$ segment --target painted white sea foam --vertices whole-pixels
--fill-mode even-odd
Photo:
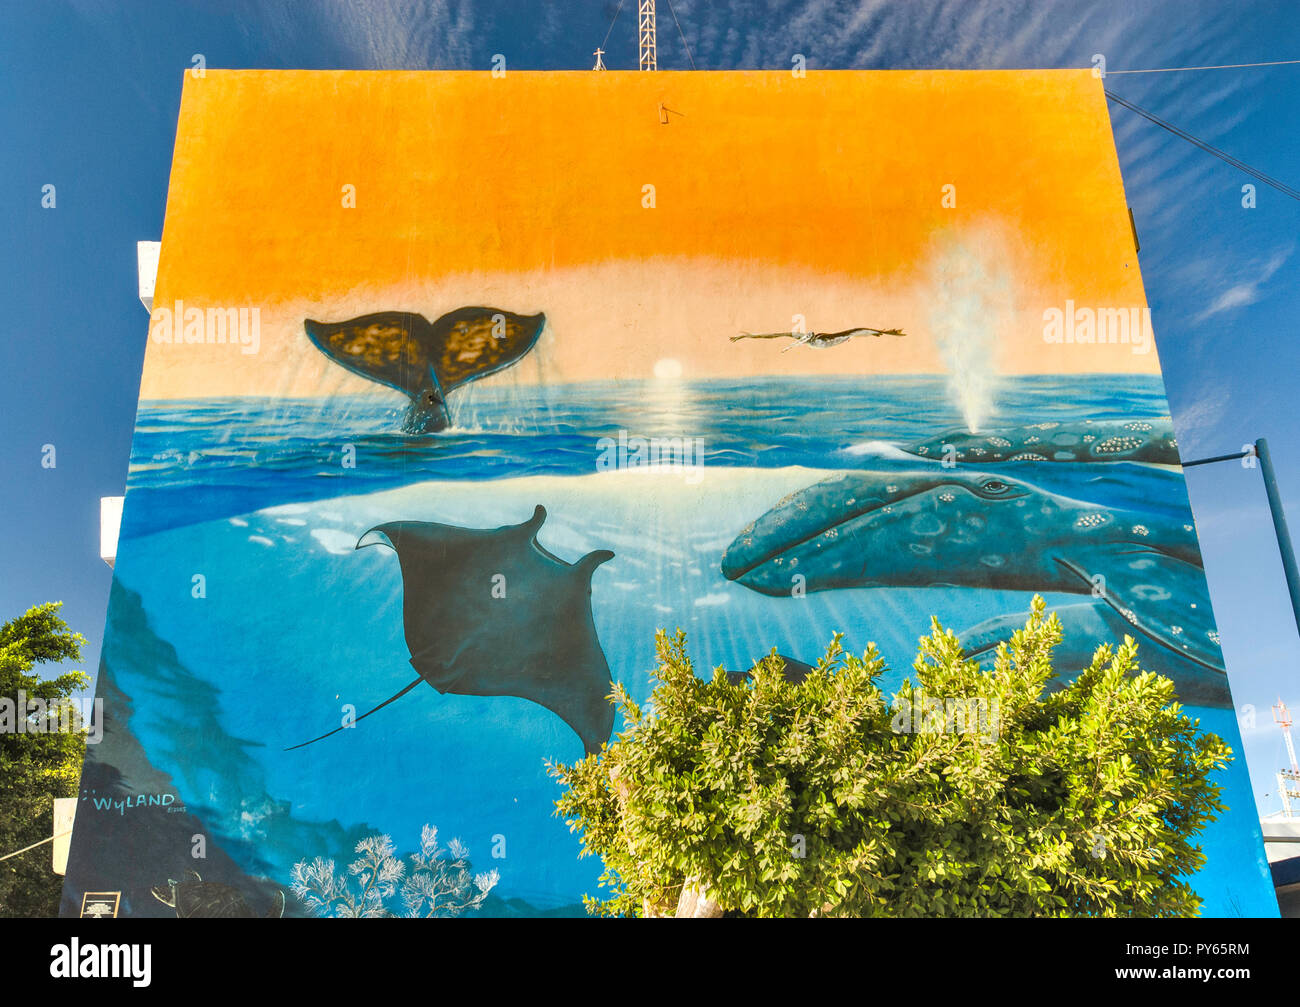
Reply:
[[[541,545],[570,563],[594,549],[612,549],[623,581],[634,571],[671,568],[695,580],[706,573],[696,562],[682,564],[682,535],[690,544],[691,555],[721,551],[731,541],[714,524],[719,513],[732,515],[737,528],[785,495],[826,476],[826,470],[788,467],[763,470],[720,468],[707,503],[691,488],[672,481],[647,483],[624,471],[576,476],[527,476],[493,481],[490,488],[464,481],[434,481],[308,503],[274,505],[249,516],[260,531],[273,521],[282,525],[304,521],[312,538],[325,552],[340,556],[353,553],[358,537],[369,527],[395,520],[430,521],[470,528],[502,527],[527,521],[538,503],[549,513],[538,537]],[[705,606],[725,603],[722,597],[707,596],[699,601]],[[275,544],[264,535],[252,535],[249,540],[266,546]],[[690,514],[686,528],[678,524],[678,515]],[[229,520],[247,527],[244,517]]]
[[[340,555],[354,551],[358,537],[352,533],[333,529],[314,528],[311,532],[311,536],[329,552],[333,554]]]
[[[311,510],[311,505],[300,503],[291,503],[272,506],[264,509],[264,513],[277,517],[288,515],[294,515],[306,513]]]
[[[876,440],[872,440],[851,445],[843,449],[843,453],[855,456],[871,455],[880,457],[904,460],[913,457],[896,446],[887,442]]]

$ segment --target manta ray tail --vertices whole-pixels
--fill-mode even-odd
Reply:
[[[370,710],[358,717],[352,723],[354,724],[405,695],[423,681],[423,677],[418,677],[397,693]],[[345,728],[342,726],[309,741],[284,749],[286,751],[294,750],[315,743],[341,731]]]

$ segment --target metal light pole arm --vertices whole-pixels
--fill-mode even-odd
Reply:
[[[1300,632],[1300,570],[1297,566],[1273,466],[1266,439],[1260,438],[1255,443],[1255,452],[1259,460],[1289,592],[1298,632]]]

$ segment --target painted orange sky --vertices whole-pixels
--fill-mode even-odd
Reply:
[[[354,72],[208,70],[202,80],[186,75],[154,306],[259,306],[262,342],[254,355],[225,346],[149,344],[142,398],[240,394],[313,394],[374,388],[323,358],[304,338],[302,318],[338,320],[377,310],[412,310],[431,318],[471,303],[548,316],[540,351],[548,380],[650,378],[667,361],[686,378],[775,374],[942,372],[975,352],[992,353],[1003,372],[1158,371],[1154,349],[1045,343],[1042,313],[1053,306],[1138,307],[1146,305],[1100,79],[1084,71],[961,71],[683,72]],[[742,331],[789,330],[798,315],[816,332],[863,325],[904,328],[907,338],[861,339],[826,351],[728,338]],[[520,366],[514,380],[534,380],[537,369]],[[355,186],[355,208],[344,207],[344,186]],[[957,205],[942,205],[948,185]]]

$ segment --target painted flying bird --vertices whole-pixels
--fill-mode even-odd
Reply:
[[[747,338],[758,339],[793,338],[795,342],[781,351],[786,352],[798,345],[805,345],[819,349],[838,345],[854,337],[861,336],[877,336],[888,335],[901,337],[907,335],[899,328],[883,330],[867,327],[859,327],[831,333],[805,332],[779,332],[755,334],[745,333],[730,337],[732,342]]]

